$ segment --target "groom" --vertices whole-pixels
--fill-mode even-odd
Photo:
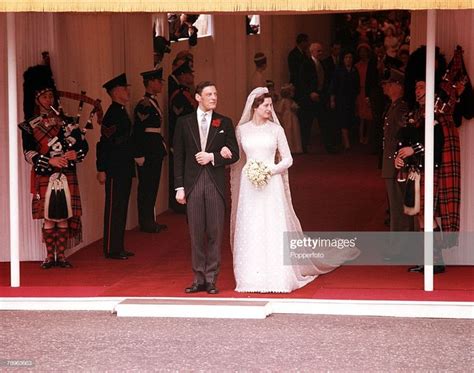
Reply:
[[[192,260],[192,266],[194,274],[194,280],[191,286],[185,289],[185,293],[195,293],[201,291],[206,291],[210,294],[217,294],[216,281],[220,265],[220,248],[224,232],[225,194],[225,166],[236,162],[239,158],[239,150],[235,135],[234,128],[231,119],[215,112],[217,101],[217,91],[214,83],[208,81],[199,83],[196,87],[195,98],[199,105],[195,112],[178,118],[174,138],[174,179],[177,203],[187,204],[187,217],[191,238]]]

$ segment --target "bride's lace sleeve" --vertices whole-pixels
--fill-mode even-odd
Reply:
[[[273,166],[271,170],[272,174],[280,174],[287,170],[292,165],[293,161],[288,143],[283,129],[280,125],[276,127],[277,137],[277,149],[280,157],[280,161],[274,166]]]

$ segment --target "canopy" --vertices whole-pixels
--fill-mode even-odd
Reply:
[[[31,11],[38,12],[173,12],[177,11],[194,13],[213,12],[242,12],[247,13],[256,12],[260,13],[269,12],[322,12],[399,9],[419,10],[428,9],[469,9],[474,8],[474,0],[344,0],[202,0],[196,1],[182,0],[51,0],[0,0],[0,12],[27,12]]]

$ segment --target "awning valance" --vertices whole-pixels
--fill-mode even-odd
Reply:
[[[474,0],[200,0],[196,1],[186,0],[0,0],[0,12],[27,12],[31,11],[38,12],[186,12],[195,13],[230,12],[256,13],[277,12],[291,13],[296,12],[322,12],[400,9],[418,10],[425,9],[474,9]]]

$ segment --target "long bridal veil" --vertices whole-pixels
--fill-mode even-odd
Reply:
[[[246,163],[246,156],[241,146],[239,128],[236,129],[236,134],[240,149],[240,157],[238,162],[231,165],[231,206],[230,229],[230,238],[231,248],[233,249],[235,226],[235,220],[237,211],[242,170]],[[251,91],[251,92],[247,98],[245,106],[237,126],[250,122],[253,117],[253,113],[252,106],[255,99],[256,98],[270,91],[265,87],[258,87]],[[286,204],[290,206],[295,216],[292,206],[288,175],[288,171],[285,171],[282,176],[284,181],[285,189]],[[279,120],[272,106],[272,114],[271,121],[279,125],[281,125]],[[297,230],[301,231],[301,227],[297,218],[293,224]],[[276,153],[276,160],[279,161],[279,155]]]

